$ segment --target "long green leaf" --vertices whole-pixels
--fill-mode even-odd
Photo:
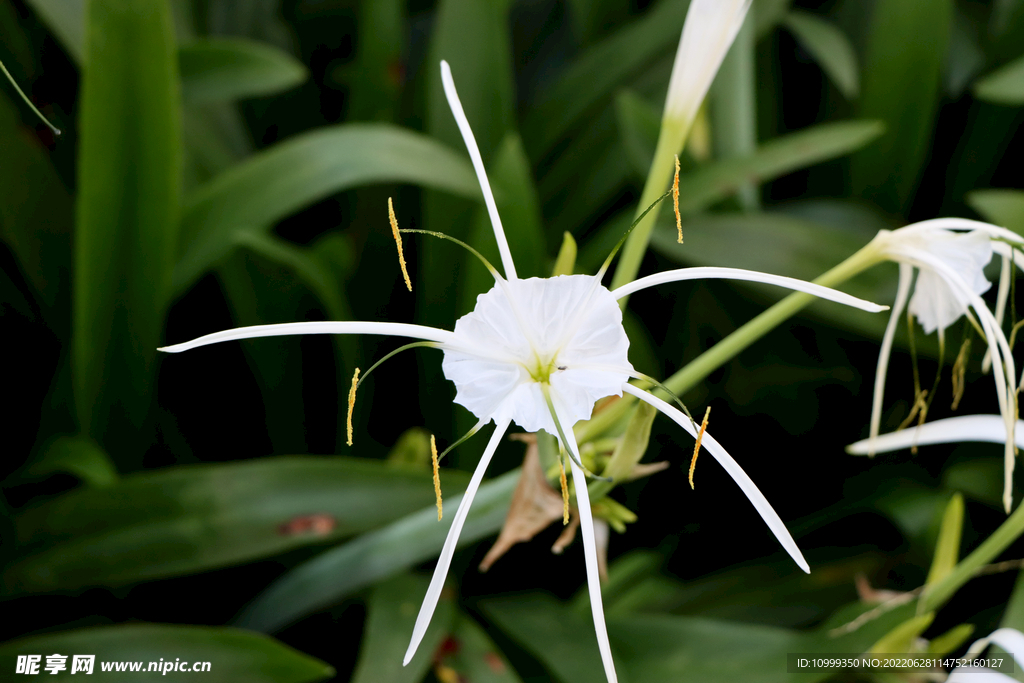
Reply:
[[[902,213],[917,186],[922,167],[927,157],[952,19],[953,0],[889,0],[873,4],[858,116],[885,121],[886,133],[882,140],[854,157],[852,166],[853,190],[876,201],[889,210]]]
[[[520,679],[483,628],[479,626],[475,620],[463,613],[457,613],[451,636],[453,647],[447,648],[440,653],[438,664],[459,676],[459,681],[469,681],[473,683],[522,683]]]
[[[964,517],[964,503],[963,496],[959,493],[954,493],[947,505],[943,515],[935,548],[932,564],[926,580],[926,584],[932,584],[942,579],[952,571],[958,561]]]
[[[17,559],[2,573],[5,593],[43,592],[92,585],[121,585],[153,578],[188,574],[268,556],[313,543],[322,543],[374,529],[434,502],[433,486],[429,473],[410,473],[389,468],[385,463],[357,458],[290,456],[235,463],[186,466],[129,475],[105,489],[78,489],[27,512],[17,518]],[[465,484],[466,478],[455,472],[443,475],[453,488]]]
[[[236,620],[236,625],[266,632],[274,631],[302,617],[334,604],[346,596],[364,587],[436,556],[442,546],[450,525],[446,520],[438,523],[436,507],[430,505],[389,525],[322,554],[285,574],[254,600]],[[519,474],[518,468],[481,485],[461,534],[459,545],[464,546],[497,532],[503,523]],[[461,495],[445,498],[445,509],[456,509],[461,500]]]
[[[973,87],[974,95],[979,99],[998,104],[1016,106],[1024,104],[1024,57],[1021,57],[999,68],[976,82]]]
[[[525,146],[532,159],[537,160],[545,156],[553,145],[566,135],[570,128],[593,107],[612,95],[616,89],[664,53],[670,52],[679,40],[689,3],[670,0],[664,0],[642,17],[586,51],[571,64],[557,81],[539,95],[522,128]]]
[[[67,472],[77,477],[85,483],[94,487],[104,487],[113,485],[118,480],[118,474],[108,454],[87,438],[79,437],[71,437],[63,436],[53,440],[41,452],[38,457],[29,462],[23,470],[24,475],[30,477],[42,477],[59,472]]]
[[[41,17],[60,40],[66,50],[72,58],[80,64],[84,64],[85,56],[85,14],[86,0],[28,0],[28,3]]]
[[[418,683],[430,667],[438,647],[449,632],[454,614],[454,606],[450,592],[443,592],[426,633],[415,655],[408,665],[403,665],[403,657],[408,646],[418,612],[429,582],[425,577],[411,574],[402,574],[376,585],[367,602],[368,617],[364,628],[360,656],[351,683]]]
[[[852,45],[844,33],[837,27],[816,15],[800,11],[790,11],[785,15],[784,24],[800,43],[815,59],[830,79],[847,99],[855,99],[859,93],[859,70],[855,53]]]
[[[181,46],[178,53],[184,99],[189,103],[225,102],[239,99],[273,94],[296,86],[308,78],[308,71],[304,65],[288,53],[267,44],[241,38],[202,38]]]
[[[239,229],[266,233],[274,223],[309,204],[337,192],[363,185],[388,182],[417,184],[472,198],[480,196],[476,179],[467,160],[447,147],[420,134],[385,124],[350,124],[320,130],[298,136],[250,158],[224,172],[186,198],[182,219],[182,246],[174,275],[174,291],[181,293],[209,268],[232,250],[237,243]]]
[[[74,268],[72,363],[75,403],[80,429],[102,442],[128,441],[113,450],[115,456],[142,433],[153,395],[156,348],[160,343],[169,296],[176,244],[182,159],[180,98],[173,30],[167,2],[160,0],[95,0],[87,6],[87,68],[83,77],[79,127],[78,186]]]
[[[693,212],[728,197],[746,182],[762,183],[792,171],[847,154],[863,147],[880,136],[885,128],[877,121],[846,121],[822,124],[764,142],[753,155],[714,162],[680,178],[679,191],[681,212]]]
[[[13,675],[19,655],[42,654],[39,671],[49,681],[75,681],[91,675],[103,680],[133,671],[124,679],[135,681],[164,681],[174,679],[195,678],[212,683],[305,683],[333,677],[334,671],[331,666],[264,635],[232,628],[151,624],[129,624],[59,632],[23,638],[0,644],[0,666],[9,675]],[[95,655],[92,672],[72,672],[74,655]],[[44,669],[48,654],[66,655],[65,670],[52,674]],[[163,671],[164,662],[191,666],[200,662],[199,672]],[[140,668],[125,666],[117,669],[116,663],[138,664]],[[207,670],[202,663],[210,663]]]

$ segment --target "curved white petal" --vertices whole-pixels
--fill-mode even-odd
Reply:
[[[687,128],[691,125],[723,60],[741,27],[751,4],[751,0],[692,0],[689,7],[674,62],[664,109],[664,117],[682,121]]]
[[[1017,679],[1005,674],[983,667],[958,667],[951,671],[945,683],[1018,683]]]
[[[622,326],[621,312],[613,296],[593,276],[573,275],[545,279],[533,278],[504,282],[478,297],[475,309],[455,323],[454,342],[444,348],[443,372],[457,387],[456,401],[478,417],[492,414],[499,403],[507,405],[516,424],[529,431],[556,431],[538,382],[546,378],[561,397],[570,423],[590,418],[595,401],[610,395],[621,395],[620,386],[632,370],[627,357],[629,341]],[[594,365],[622,368],[621,374],[587,369]],[[486,356],[465,349],[486,349]]]
[[[926,423],[920,426],[882,435],[873,440],[869,438],[853,443],[846,447],[847,452],[854,455],[868,455],[872,452],[889,452],[911,447],[945,443],[976,442],[1006,443],[1006,432],[1004,420],[1001,415],[967,415],[941,419]],[[1016,445],[1024,448],[1024,421],[1018,420],[1015,431]]]
[[[918,233],[927,233],[940,230],[972,231],[976,230],[984,232],[993,238],[1005,240],[1011,243],[1018,244],[1024,243],[1024,237],[1008,229],[979,221],[952,217],[945,217],[923,221],[892,231],[891,235],[906,235]]]
[[[917,244],[908,243],[901,246],[901,250],[919,250],[940,261],[959,275],[966,284],[970,292],[981,295],[991,287],[991,283],[985,278],[983,270],[992,258],[993,251],[991,239],[984,231],[976,230],[966,233],[936,230],[916,237]],[[926,334],[949,327],[965,313],[970,303],[968,292],[951,285],[941,273],[928,269],[921,269],[909,307],[910,311],[921,324]]]
[[[574,458],[569,458],[580,519],[580,526],[584,549],[585,562],[592,615],[601,656],[608,683],[618,683],[605,622],[594,525],[585,473],[576,463]],[[552,399],[567,441],[566,448],[578,458],[579,451],[572,428],[574,423],[567,421],[564,406],[557,392],[552,390]]]
[[[1001,329],[1011,284],[1011,276],[1014,270],[1011,266],[1011,257],[1014,250],[1004,243],[997,243],[1006,249],[1008,253],[995,249],[1001,256],[1000,276],[997,294],[997,300],[994,312],[996,323]],[[982,364],[982,372],[987,373],[991,366],[991,353],[987,349]]]
[[[991,644],[995,644],[1013,656],[1018,666],[1024,666],[1024,635],[1019,630],[1012,628],[999,628],[986,637],[978,640],[973,643],[965,655],[965,659],[973,659],[983,652]]]
[[[455,342],[455,336],[452,332],[420,325],[386,322],[340,321],[313,321],[304,322],[251,326],[232,329],[205,335],[187,342],[159,348],[161,352],[176,353],[185,351],[198,347],[221,342],[244,339],[277,336],[319,334],[375,334],[408,337],[443,343]]]
[[[478,178],[497,242],[506,278],[515,281],[517,275],[486,172],[475,138],[458,96],[448,63],[443,59],[440,64],[443,88],[451,110],[464,140]]]
[[[869,439],[878,436],[887,370],[895,332],[909,296],[913,270],[911,266],[904,264],[899,264],[899,279],[896,297],[892,311],[883,336],[877,363],[869,432]],[[867,453],[873,456],[874,451]]]
[[[404,658],[403,665],[407,665],[414,655],[425,634],[437,605],[461,532],[486,469],[497,447],[509,426],[509,418],[495,416],[496,427],[474,472],[460,503],[451,525],[414,626],[410,643]]]
[[[613,290],[612,294],[619,299],[642,289],[664,283],[698,279],[727,279],[766,283],[784,287],[871,312],[887,311],[888,306],[875,304],[827,287],[793,278],[763,273],[742,269],[715,267],[693,267],[667,271],[643,277]]]
[[[718,461],[739,486],[786,551],[805,572],[810,573],[809,566],[785,525],[764,496],[749,477],[738,464],[710,434],[705,432],[701,442],[703,447]],[[653,395],[628,384],[623,384],[622,390],[653,406],[677,423],[695,438],[697,434],[690,419],[677,409]]]

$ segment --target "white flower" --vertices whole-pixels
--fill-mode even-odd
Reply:
[[[575,486],[595,628],[608,681],[617,680],[603,615],[594,527],[584,470],[577,464],[579,451],[572,428],[576,422],[590,418],[596,400],[625,392],[653,405],[696,437],[692,422],[672,405],[626,382],[636,375],[627,358],[628,342],[617,300],[640,289],[663,283],[702,278],[740,279],[780,285],[870,311],[886,309],[834,290],[789,278],[729,268],[685,268],[646,277],[609,292],[601,283],[602,274],[518,279],[474,137],[459,102],[448,64],[440,63],[445,92],[472,159],[494,229],[505,277],[492,270],[496,286],[478,297],[475,309],[457,321],[453,332],[411,324],[380,322],[309,322],[248,327],[219,332],[161,350],[177,352],[221,341],[268,336],[298,334],[379,334],[417,338],[443,350],[442,373],[457,386],[456,400],[480,419],[474,431],[493,420],[496,425],[457,510],[415,624],[405,663],[415,654],[437,604],[462,529],[489,462],[511,421],[530,432],[542,429],[556,435],[568,453]],[[709,434],[703,435],[703,446],[719,461],[744,492],[786,550],[806,572],[810,569],[778,515],[742,469]]]
[[[868,443],[868,454],[873,456],[878,438],[886,374],[896,328],[909,298],[909,310],[921,324],[926,333],[937,331],[942,342],[946,328],[972,308],[987,341],[1004,429],[1006,481],[1004,491],[1004,507],[1010,511],[1016,410],[1015,371],[1014,361],[1001,325],[1012,269],[1009,265],[1011,259],[1022,259],[1022,254],[1010,245],[1022,243],[1021,237],[1011,231],[988,224],[964,219],[946,218],[926,221],[892,231],[882,230],[871,243],[879,256],[899,263],[899,280],[896,298],[883,338],[877,365]],[[991,287],[983,272],[994,251],[1003,255],[1003,266],[997,303],[997,314],[993,315],[980,296]],[[919,271],[912,298],[910,292],[914,267]]]
[[[988,636],[974,642],[962,659],[972,660],[978,657],[988,646],[993,644],[998,646],[1010,654],[1014,659],[1018,667],[1024,666],[1024,634],[1014,628],[999,628]],[[998,672],[986,667],[962,666],[951,671],[945,683],[1017,683],[1017,679],[1006,674]]]

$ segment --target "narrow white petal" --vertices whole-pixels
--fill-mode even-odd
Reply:
[[[995,318],[998,326],[1002,326],[1011,285],[1011,278],[1015,270],[1015,264],[1020,252],[1004,243],[997,242],[992,245],[994,250],[1001,255],[1001,266],[995,311]],[[986,350],[982,365],[982,372],[987,373],[991,368],[991,352]]]
[[[665,283],[699,279],[727,279],[766,283],[784,287],[871,312],[881,312],[890,307],[872,303],[830,288],[793,278],[763,273],[742,269],[715,267],[694,267],[667,271],[647,276],[626,284],[611,292],[618,300],[641,289]]]
[[[448,63],[442,59],[440,64],[443,87],[450,107],[464,140],[478,178],[495,235],[506,278],[512,280],[518,278],[511,255],[479,149],[469,123],[459,99]]]
[[[1006,440],[1005,424],[1002,415],[965,415],[928,422],[918,427],[910,428],[882,435],[874,439],[864,439],[846,447],[847,452],[854,455],[867,455],[872,450],[883,453],[912,447],[944,443],[983,442],[1004,444]],[[1015,436],[1018,447],[1024,447],[1024,421],[1017,421]]]
[[[414,626],[410,644],[404,657],[403,666],[409,664],[424,636],[436,607],[457,545],[458,539],[486,469],[510,422],[508,418],[496,417],[496,427],[474,472],[457,510],[437,562],[433,576],[429,585]]]
[[[592,615],[600,652],[608,683],[617,683],[617,675],[615,669],[605,622],[595,535],[595,531],[585,472],[575,463],[574,458],[569,458],[580,519],[581,536],[583,540],[586,570]],[[579,451],[571,425],[565,418],[565,411],[557,394],[552,390],[552,400],[567,441],[566,448],[578,457]]]
[[[909,296],[913,270],[911,266],[904,264],[899,264],[899,280],[896,297],[891,315],[884,333],[876,368],[876,374],[870,422],[869,439],[878,436],[879,432],[883,398],[888,365],[896,329],[902,317],[902,313]],[[875,452],[871,451],[869,455],[873,456]]]
[[[980,230],[988,234],[993,238],[1002,239],[1015,244],[1021,244],[1024,240],[1019,234],[1005,228],[978,221],[960,218],[947,218],[928,219],[893,231],[893,234],[909,234],[934,231],[935,230],[958,230],[965,231]]]
[[[254,338],[293,335],[326,334],[376,334],[416,338],[440,343],[455,342],[455,336],[452,332],[420,325],[385,322],[339,321],[314,321],[304,322],[249,326],[208,334],[190,341],[161,348],[157,350],[170,353],[176,353],[211,344],[227,341]]]
[[[1024,666],[1024,634],[1013,628],[1000,628],[993,632],[987,637],[975,642],[969,649],[964,658],[973,659],[978,655],[990,644],[995,644],[1012,655],[1018,666]]]
[[[1005,674],[983,667],[958,667],[951,671],[945,683],[1018,683],[1017,679]]]
[[[705,432],[701,444],[723,467],[739,486],[786,551],[805,572],[810,573],[809,566],[785,525],[764,496],[745,472],[727,452],[709,433]],[[691,420],[680,411],[652,394],[625,383],[621,388],[626,392],[653,406],[677,423],[695,438],[697,434]]]

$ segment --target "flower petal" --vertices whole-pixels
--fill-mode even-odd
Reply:
[[[920,426],[882,435],[873,440],[870,438],[855,442],[846,447],[847,452],[854,455],[867,455],[873,451],[884,453],[911,447],[946,443],[972,442],[1005,443],[1006,439],[1005,423],[1001,415],[966,415],[931,421]],[[1024,447],[1024,421],[1018,420],[1015,433],[1017,447]]]
[[[702,438],[702,445],[723,467],[739,486],[786,551],[805,572],[810,573],[809,566],[784,524],[765,497],[739,465],[709,433],[705,432]],[[626,383],[621,387],[624,391],[655,407],[682,427],[696,439],[697,434],[690,419],[677,409],[653,395]]]
[[[208,334],[190,341],[160,348],[159,352],[178,353],[202,346],[227,341],[254,338],[291,335],[324,334],[377,334],[415,338],[442,343],[451,343],[456,341],[453,332],[419,325],[386,322],[338,321],[314,321],[305,322],[249,326]]]
[[[899,279],[896,297],[892,311],[884,333],[877,362],[876,372],[869,432],[869,438],[874,438],[878,436],[887,370],[896,329],[899,323],[910,292],[913,270],[911,266],[900,263],[899,268]],[[873,456],[875,452],[871,451],[869,455]]]
[[[992,258],[993,249],[989,235],[978,230],[963,234],[944,230],[935,230],[917,237],[922,244],[912,248],[919,249],[940,260],[959,275],[974,294],[982,294],[990,288],[992,284],[984,277],[983,268]],[[970,302],[966,292],[952,286],[942,274],[929,269],[923,269],[919,274],[914,293],[910,301],[910,311],[918,320],[927,335],[938,329],[946,329],[965,313]],[[902,247],[909,252],[911,244]]]
[[[443,59],[440,64],[443,88],[450,107],[464,140],[478,178],[497,242],[506,278],[510,280],[516,279],[517,275],[492,192],[478,146],[458,96],[448,63]]]
[[[568,443],[563,446],[577,457],[569,458],[573,479],[580,521],[581,534],[583,542],[588,588],[593,619],[600,652],[608,683],[618,683],[605,622],[594,524],[585,474],[575,461],[579,456],[579,451],[572,428],[574,424],[566,419],[565,409],[556,391],[552,390],[552,401],[563,427],[562,431]]]
[[[693,267],[667,271],[643,277],[613,290],[612,294],[618,299],[645,288],[660,284],[697,279],[726,279],[759,282],[777,285],[871,312],[887,310],[888,306],[878,305],[830,288],[793,278],[740,269],[715,267]]]
[[[458,541],[459,536],[464,525],[474,498],[481,483],[485,471],[497,447],[509,425],[509,418],[496,417],[496,427],[474,472],[460,503],[453,520],[415,623],[410,643],[404,658],[403,665],[407,665],[414,655],[425,634],[437,605]]]

